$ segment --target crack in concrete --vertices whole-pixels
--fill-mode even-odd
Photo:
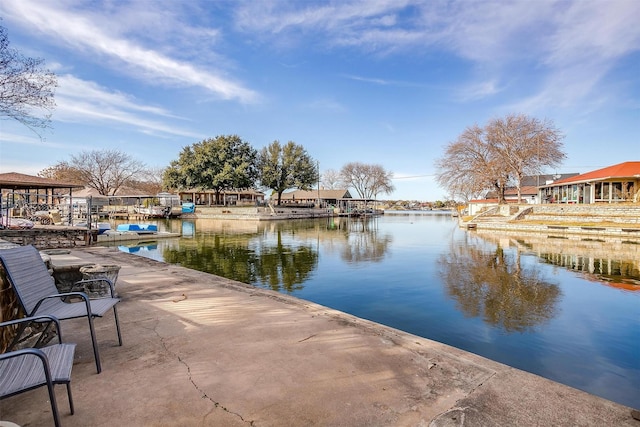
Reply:
[[[229,409],[209,396],[197,385],[192,375],[190,366],[177,354],[169,349],[164,339],[156,329],[159,322],[156,322],[156,325],[151,329],[158,337],[162,346],[167,354],[171,355],[177,359],[180,363],[184,365],[187,371],[189,381],[200,394],[202,398],[205,398],[213,404],[215,408],[219,408],[226,412],[239,418],[243,422],[250,426],[254,426],[254,420],[247,420],[240,414]]]
[[[298,341],[298,343],[300,343],[310,339],[316,336],[318,334],[313,334],[303,339]]]
[[[483,380],[473,388],[472,388],[468,394],[469,395],[473,394],[476,390],[483,386],[486,382],[490,381],[493,377],[497,375],[497,371],[493,371],[487,378]]]

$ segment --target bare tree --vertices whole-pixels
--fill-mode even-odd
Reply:
[[[55,107],[54,92],[57,85],[57,79],[54,73],[43,68],[44,59],[24,57],[18,50],[9,47],[9,39],[5,28],[0,25],[0,116],[18,121],[39,135],[35,128],[43,129],[49,127],[51,123],[50,119],[52,111]]]
[[[163,175],[165,168],[155,167],[147,168],[141,171],[137,176],[132,178],[127,184],[128,187],[134,190],[142,192],[149,195],[154,195],[161,192],[163,189]]]
[[[344,184],[341,179],[341,176],[339,172],[333,169],[328,169],[322,174],[321,178],[321,182],[322,186],[326,189],[338,189],[344,186]]]
[[[521,199],[521,183],[525,175],[534,174],[541,174],[541,166],[558,167],[567,156],[561,151],[563,135],[555,127],[552,122],[547,120],[543,121],[521,114],[517,115],[512,114],[505,117],[491,120],[486,128],[488,141],[492,148],[497,151],[497,155],[508,168],[517,188],[518,204]]]
[[[74,182],[78,182],[95,189],[102,195],[113,195],[124,186],[134,183],[146,170],[145,165],[126,154],[117,150],[96,150],[92,151],[84,151],[77,155],[71,156],[70,160],[61,162],[40,172],[40,176],[51,176],[50,173],[68,173]]]
[[[393,173],[384,169],[381,165],[373,165],[356,162],[352,162],[343,166],[340,173],[341,179],[345,184],[355,189],[360,198],[367,200],[375,198],[378,194],[382,193],[389,194],[395,189],[391,182]]]
[[[445,188],[454,196],[460,196],[467,200],[474,197],[478,197],[482,192],[492,188],[496,190],[500,202],[504,202],[504,195],[508,179],[508,173],[497,160],[487,140],[485,130],[476,125],[467,128],[455,141],[448,144],[444,156],[436,161],[436,167],[439,171],[436,175],[436,179],[441,186]]]
[[[55,180],[65,182],[73,183],[81,185],[86,185],[85,181],[84,183],[80,172],[65,161],[61,161],[55,165],[42,170],[37,173],[38,176]]]
[[[463,196],[468,199],[470,195],[476,197],[484,191],[493,189],[497,192],[499,203],[505,203],[505,191],[508,184],[515,183],[518,189],[518,201],[520,196],[522,178],[527,174],[539,173],[542,166],[558,166],[566,156],[561,150],[562,134],[548,121],[541,121],[522,115],[510,115],[503,119],[493,119],[483,129],[477,125],[469,127],[454,141],[447,145],[444,156],[436,161],[436,167],[439,171],[436,176],[437,181],[452,194]]]

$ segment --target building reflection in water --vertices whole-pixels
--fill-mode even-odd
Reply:
[[[492,232],[478,230],[477,234],[486,240],[505,246],[516,247],[519,253],[533,254],[543,262],[577,272],[583,277],[606,285],[633,292],[640,292],[640,242],[625,241],[617,238],[607,238],[595,239],[582,236],[560,236],[524,233],[501,233],[499,238]]]

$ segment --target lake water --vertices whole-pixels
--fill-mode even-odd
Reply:
[[[203,271],[292,295],[427,338],[445,343],[633,407],[640,408],[640,242],[622,242],[528,234],[514,235],[461,230],[449,215],[422,213],[390,214],[367,220],[340,218],[286,221],[172,220],[156,222],[161,230],[181,232],[183,236],[134,246],[120,245],[121,250]]]

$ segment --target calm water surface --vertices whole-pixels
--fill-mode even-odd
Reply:
[[[342,218],[269,222],[209,220],[174,220],[158,222],[160,229],[182,232],[183,236],[134,246],[120,246],[121,250],[203,271],[289,294],[424,337],[442,342],[636,408],[640,408],[640,243],[566,239],[534,235],[512,236],[461,230],[449,215],[423,214],[388,214],[368,221]]]

